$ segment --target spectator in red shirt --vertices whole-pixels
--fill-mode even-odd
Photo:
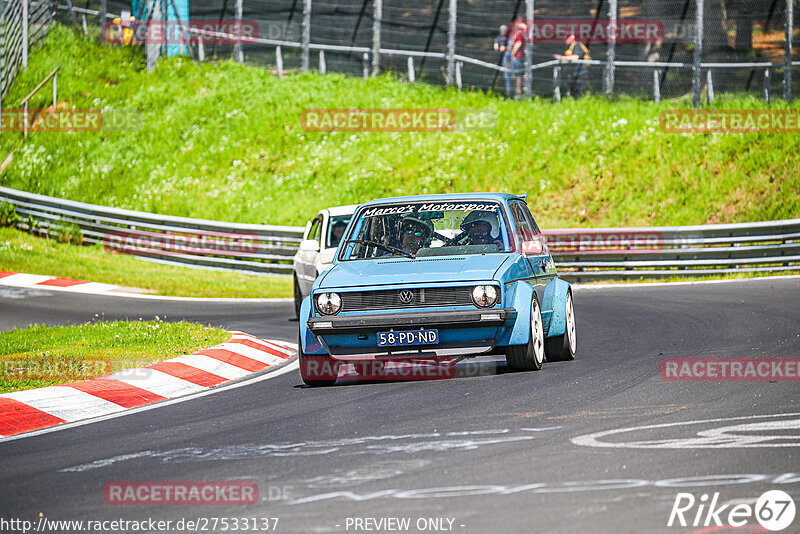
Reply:
[[[517,78],[516,83],[516,99],[521,99],[523,93],[522,89],[524,74],[524,61],[525,45],[527,41],[527,25],[524,23],[518,23],[516,30],[517,30],[511,52],[512,57],[511,62],[511,67],[515,72]]]

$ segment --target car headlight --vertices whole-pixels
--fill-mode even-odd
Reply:
[[[479,307],[490,307],[495,305],[498,299],[498,291],[496,287],[492,285],[481,285],[474,288],[472,292],[472,299],[475,305]]]
[[[336,293],[321,293],[316,296],[316,304],[319,312],[325,315],[335,315],[340,311],[342,302],[340,296]]]

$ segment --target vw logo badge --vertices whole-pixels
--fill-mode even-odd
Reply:
[[[413,292],[409,290],[402,290],[399,295],[399,297],[400,303],[405,304],[409,304],[413,301],[414,297]]]

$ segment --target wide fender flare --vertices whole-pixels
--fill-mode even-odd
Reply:
[[[517,310],[517,317],[513,326],[498,343],[498,345],[520,345],[527,344],[530,338],[531,316],[531,307],[534,291],[533,286],[526,282],[522,281],[516,281],[507,288],[507,292],[513,292],[512,306]]]
[[[316,336],[311,331],[308,327],[307,321],[312,317],[312,304],[311,297],[309,294],[302,302],[299,315],[299,334],[300,348],[302,348],[304,354],[328,354]]]
[[[549,284],[545,288],[545,292],[543,297],[544,305],[552,309],[552,312],[546,337],[551,337],[563,335],[566,330],[566,302],[567,296],[571,291],[571,285],[558,277]]]

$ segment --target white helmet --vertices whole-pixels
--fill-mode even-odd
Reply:
[[[497,213],[493,211],[478,211],[476,210],[467,215],[461,224],[460,227],[462,231],[467,232],[472,225],[478,222],[482,222],[487,223],[490,227],[490,235],[492,239],[497,239],[499,236],[499,225],[497,215]]]

